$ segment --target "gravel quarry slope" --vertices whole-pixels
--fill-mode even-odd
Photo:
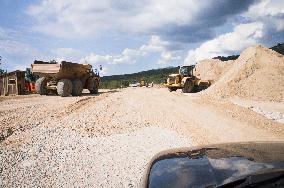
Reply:
[[[202,79],[212,79],[215,81],[212,86],[202,93],[213,96],[217,96],[224,98],[238,97],[250,100],[284,102],[284,56],[272,50],[259,45],[255,45],[248,48],[242,52],[237,60],[222,62],[219,60],[204,60],[197,64],[197,73],[201,75]]]
[[[177,147],[193,146],[202,144],[244,141],[284,141],[284,128],[283,124],[268,118],[248,108],[238,105],[226,100],[217,100],[204,96],[193,94],[183,94],[179,92],[169,92],[164,88],[128,88],[120,90],[102,91],[99,95],[93,96],[87,94],[81,97],[41,96],[37,95],[0,98],[0,120],[1,124],[0,129],[1,136],[0,149],[0,187],[39,186],[47,187],[54,186],[69,187],[73,186],[94,187],[137,187],[145,167],[153,155],[162,150]]]

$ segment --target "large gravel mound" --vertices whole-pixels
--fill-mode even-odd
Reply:
[[[224,72],[222,68],[220,72],[224,75],[219,78],[217,80],[211,87],[207,89],[204,93],[216,96],[225,97],[234,97],[236,96],[255,100],[274,101],[284,101],[284,56],[274,51],[264,47],[257,45],[249,48],[242,52],[239,58],[232,63],[229,69]],[[218,62],[216,65],[215,69],[218,68],[220,63]],[[213,66],[210,62],[208,67]]]
[[[229,69],[230,69],[234,62],[235,61],[223,61],[216,59],[206,59],[199,62],[198,63],[195,67],[194,75],[198,75],[196,76],[199,77],[205,80],[209,80],[214,83]]]

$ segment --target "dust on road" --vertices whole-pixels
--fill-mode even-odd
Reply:
[[[53,186],[121,187],[137,187],[139,180],[146,165],[153,155],[162,150],[171,148],[213,143],[245,141],[276,141],[284,139],[284,129],[283,124],[267,118],[247,108],[232,103],[227,100],[222,101],[207,97],[194,94],[183,94],[179,92],[169,92],[163,88],[128,88],[120,90],[104,91],[96,96],[88,95],[80,97],[71,97],[63,98],[56,96],[44,96],[34,95],[26,97],[17,97],[0,100],[0,119],[1,125],[0,130],[2,142],[0,144],[0,161],[2,165],[0,171],[0,186],[22,186],[26,185]]]

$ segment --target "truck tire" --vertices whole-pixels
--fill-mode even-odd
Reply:
[[[75,80],[71,83],[73,84],[72,93],[73,96],[80,96],[82,94],[83,88],[82,82],[79,80]]]
[[[88,88],[91,94],[98,94],[98,88],[99,84],[97,80],[93,79],[90,79],[88,82]]]
[[[189,93],[193,91],[194,85],[193,81],[189,80],[186,80],[186,81],[183,88],[182,87],[182,92],[185,93]]]
[[[198,85],[197,90],[197,92],[199,92],[206,89],[207,88],[203,85]]]
[[[61,97],[65,97],[71,95],[72,90],[73,86],[72,88],[72,82],[68,79],[61,79],[57,84],[57,92]]]
[[[178,89],[173,87],[168,87],[168,89],[170,92],[175,91]]]
[[[38,94],[42,95],[46,95],[47,93],[46,84],[47,86],[47,79],[44,77],[42,77],[38,79],[35,84],[35,89]]]

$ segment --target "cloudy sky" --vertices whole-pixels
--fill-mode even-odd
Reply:
[[[278,0],[176,0],[91,0],[0,0],[0,56],[2,56],[2,63],[1,68],[10,70],[19,69],[26,69],[35,59],[48,61],[54,59],[58,61],[64,60],[76,62],[87,62],[92,64],[96,67],[103,65],[103,75],[129,73],[156,68],[189,64],[193,64],[201,59],[214,57],[220,55],[230,55],[238,53],[250,45],[258,43],[269,47],[284,42],[284,0]]]

